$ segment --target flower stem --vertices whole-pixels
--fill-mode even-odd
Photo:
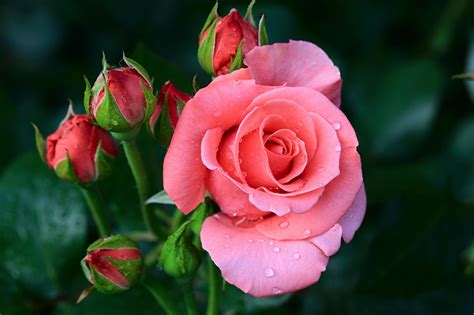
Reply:
[[[181,282],[182,291],[184,295],[185,303],[186,305],[187,315],[196,315],[198,314],[197,309],[196,302],[193,289],[193,279],[186,279]]]
[[[164,282],[158,281],[153,282],[149,280],[145,280],[143,284],[149,291],[160,305],[165,311],[167,315],[180,315],[180,313],[176,306],[177,304],[172,298],[169,294],[169,288]]]
[[[209,256],[208,258],[208,271],[209,291],[208,296],[207,315],[218,315],[218,306],[219,284],[219,277],[218,270]]]
[[[95,185],[86,188],[82,187],[80,188],[87,203],[91,211],[93,218],[98,229],[101,237],[105,237],[111,234],[111,229],[109,224],[104,213],[104,204],[97,187]]]
[[[137,186],[141,209],[143,218],[147,228],[159,237],[163,236],[156,222],[154,214],[154,209],[152,205],[144,205],[149,195],[149,188],[148,177],[145,166],[138,147],[134,139],[122,140],[123,148]]]

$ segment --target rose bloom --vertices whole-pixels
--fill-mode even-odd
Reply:
[[[295,291],[315,283],[327,266],[328,258],[339,250],[341,238],[349,242],[360,225],[365,213],[366,199],[363,182],[360,157],[357,151],[358,141],[350,122],[339,108],[341,83],[339,70],[319,47],[302,40],[254,48],[246,56],[245,63],[248,67],[220,77],[201,90],[187,103],[180,118],[164,162],[164,187],[179,209],[187,214],[197,206],[208,190],[222,211],[207,218],[202,227],[201,237],[202,245],[222,272],[224,278],[245,292],[257,297],[276,295]]]

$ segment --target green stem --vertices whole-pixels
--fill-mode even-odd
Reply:
[[[130,167],[137,186],[141,209],[143,218],[147,228],[159,237],[163,236],[155,219],[153,206],[145,204],[146,200],[150,197],[149,190],[148,177],[145,166],[138,147],[134,139],[130,139],[121,141]]]
[[[172,298],[169,294],[169,287],[164,282],[160,281],[155,281],[153,282],[149,280],[145,280],[143,284],[149,291],[155,299],[165,311],[167,315],[182,315],[179,311],[176,306],[177,304]]]
[[[194,294],[193,285],[193,279],[186,279],[182,281],[181,285],[184,296],[186,306],[187,314],[190,315],[196,315],[198,314],[197,309],[196,302]]]
[[[91,211],[93,218],[98,229],[101,237],[105,237],[111,235],[111,229],[109,224],[104,213],[104,209],[105,207],[103,201],[97,188],[94,184],[93,186],[86,188],[82,187],[80,188],[87,203]]]
[[[218,315],[218,308],[219,282],[219,276],[217,268],[208,256],[208,271],[209,291],[208,296],[207,315]]]

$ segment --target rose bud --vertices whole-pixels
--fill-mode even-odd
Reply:
[[[135,131],[138,132],[143,121],[147,119],[153,110],[155,103],[155,98],[152,91],[152,82],[145,69],[136,62],[124,56],[123,58],[127,66],[126,67],[112,68],[108,65],[104,57],[102,71],[91,88],[90,84],[86,78],[86,89],[84,97],[85,108],[88,114],[96,121],[98,125],[107,130],[114,133],[126,133]]]
[[[164,145],[168,146],[182,110],[186,102],[191,99],[191,96],[181,91],[174,86],[172,82],[167,81],[162,87],[159,93],[156,106],[149,120],[149,125],[148,125],[150,133]]]
[[[70,108],[68,114],[55,132],[47,137],[46,142],[43,139],[39,131],[35,125],[37,147],[41,157],[47,164],[50,168],[54,170],[58,177],[71,183],[85,185],[98,180],[104,177],[110,173],[112,163],[118,154],[118,151],[111,135],[101,128],[92,124],[90,117],[84,114],[75,115]]]
[[[198,58],[199,62],[206,72],[214,76],[223,75],[243,67],[243,59],[246,54],[257,45],[264,45],[268,42],[263,15],[260,21],[258,30],[253,21],[252,13],[253,1],[250,6],[244,19],[236,9],[232,9],[226,17],[219,17],[217,13],[217,2],[212,10],[200,34],[199,39]]]
[[[189,224],[194,221],[190,220],[181,225],[175,232],[168,237],[163,246],[159,260],[160,265],[162,266],[165,272],[171,276],[179,278],[192,276],[200,266],[200,256],[197,249],[189,239],[188,240],[185,234],[186,230]]]
[[[139,279],[143,269],[144,261],[138,246],[134,241],[123,235],[116,235],[105,238],[99,239],[88,247],[87,254],[81,262],[82,269],[86,277],[94,286],[100,292],[109,294],[118,293],[130,289]]]

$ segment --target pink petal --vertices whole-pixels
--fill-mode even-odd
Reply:
[[[335,224],[333,227],[323,234],[309,239],[310,242],[319,247],[324,254],[329,257],[335,254],[339,250],[341,243],[341,237],[343,232],[342,228],[339,224]]]
[[[361,225],[365,214],[366,208],[366,196],[364,184],[362,184],[351,206],[344,215],[338,222],[342,227],[342,236],[345,242],[348,243],[351,241],[355,233]]]
[[[203,248],[208,252],[215,263],[220,269],[225,280],[245,292],[257,297],[271,296],[293,292],[306,287],[318,281],[328,262],[328,258],[315,246],[306,240],[286,241],[279,241],[270,239],[261,234],[249,223],[246,228],[240,226],[237,222],[222,214],[218,214],[206,219],[202,227],[201,240]]]
[[[338,108],[326,97],[322,94],[309,88],[303,87],[280,87],[280,88],[269,91],[261,95],[254,100],[254,104],[263,104],[270,100],[283,98],[292,101],[305,108],[309,112],[318,114],[330,124],[331,124],[336,131],[342,148],[349,147],[358,147],[358,141],[354,130],[344,113]]]
[[[219,171],[210,171],[206,182],[206,186],[209,192],[218,205],[221,211],[231,216],[235,217],[258,218],[267,215],[268,213],[260,210],[254,206],[249,201],[249,195],[243,191],[224,175]]]
[[[338,108],[340,104],[340,96],[342,83],[339,70],[333,63],[322,49],[311,43],[303,41],[291,41],[288,43],[279,43],[253,48],[245,57],[244,62],[249,68],[257,84],[276,86],[280,86],[285,85],[293,87],[298,87],[303,86],[312,88],[326,95]]]
[[[244,114],[244,110],[252,101],[255,97],[271,88],[256,85],[253,81],[242,80],[232,84],[228,81],[223,81],[212,84],[209,88],[201,89],[186,105],[179,120],[163,164],[163,180],[165,189],[180,210],[187,214],[195,208],[203,198],[205,192],[204,181],[207,171],[201,160],[201,142],[206,130],[219,127],[226,130],[240,122],[243,118],[239,113]]]
[[[362,183],[362,174],[360,158],[355,148],[342,149],[340,161],[340,175],[325,187],[324,192],[317,203],[309,211],[302,213],[290,213],[287,217],[289,224],[285,229],[281,229],[279,225],[280,218],[274,217],[265,220],[265,224],[261,223],[257,225],[257,229],[263,234],[269,237],[277,239],[299,239],[319,235],[330,229],[335,224],[336,224],[352,205]]]

